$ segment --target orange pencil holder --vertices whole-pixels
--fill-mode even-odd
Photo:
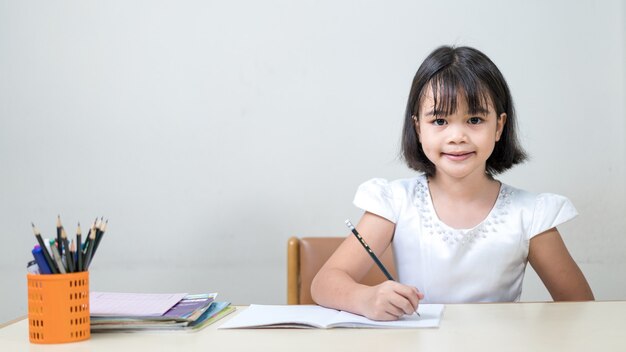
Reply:
[[[28,303],[29,337],[31,343],[47,344],[73,342],[85,340],[90,338],[89,293],[89,271],[68,274],[49,274],[45,275],[27,274],[28,288]]]

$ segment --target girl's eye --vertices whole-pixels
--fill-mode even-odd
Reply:
[[[444,119],[434,119],[432,123],[437,126],[442,126],[446,124],[446,120]]]
[[[469,124],[477,125],[475,124],[480,124],[482,121],[483,120],[479,117],[472,117],[468,120]]]

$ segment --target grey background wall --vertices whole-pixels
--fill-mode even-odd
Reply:
[[[91,269],[91,290],[155,292],[220,292],[221,298],[236,303],[286,303],[286,242],[289,236],[347,235],[343,219],[357,220],[361,212],[350,204],[357,185],[372,177],[398,178],[414,176],[398,158],[402,114],[412,77],[425,55],[441,44],[472,45],[489,54],[507,77],[517,106],[521,139],[533,159],[501,176],[500,180],[531,191],[560,193],[572,199],[581,216],[560,228],[570,251],[587,276],[598,299],[626,299],[625,220],[624,201],[626,113],[626,6],[624,1],[261,1],[0,1],[0,232],[3,246],[0,256],[0,322],[27,313],[25,267],[35,243],[29,224],[33,220],[45,234],[52,235],[58,213],[71,234],[78,221],[86,225],[98,215],[109,219],[109,230]],[[550,299],[536,275],[528,269],[523,300]]]

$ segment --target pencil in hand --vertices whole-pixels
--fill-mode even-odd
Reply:
[[[365,241],[358,232],[348,218],[345,223],[361,244],[383,273],[387,278],[388,280],[395,281],[394,279],[381,262]],[[421,315],[416,311],[415,313],[419,316]]]
[[[381,262],[365,241],[361,236],[356,229],[348,219],[345,222],[352,232],[380,269],[387,278],[388,280],[395,281],[394,279]]]

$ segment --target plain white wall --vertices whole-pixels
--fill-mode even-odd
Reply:
[[[399,178],[414,175],[397,159],[402,116],[412,77],[425,56],[440,44],[474,45],[492,58],[507,78],[517,106],[521,139],[533,160],[499,177],[505,182],[533,191],[558,193],[571,197],[581,216],[560,228],[573,256],[586,274],[598,299],[626,299],[625,221],[625,180],[626,7],[624,1],[218,1],[0,1],[0,232],[3,244],[0,259],[0,322],[27,313],[25,266],[35,242],[29,224],[33,220],[45,234],[53,235],[57,213],[70,234],[79,220],[84,224],[101,215],[111,222],[91,269],[91,290],[158,292],[220,292],[221,299],[236,303],[286,303],[286,242],[289,236],[347,236],[344,219],[358,220],[361,212],[350,203],[358,184],[372,177]],[[525,300],[550,298],[531,269],[523,291]]]

